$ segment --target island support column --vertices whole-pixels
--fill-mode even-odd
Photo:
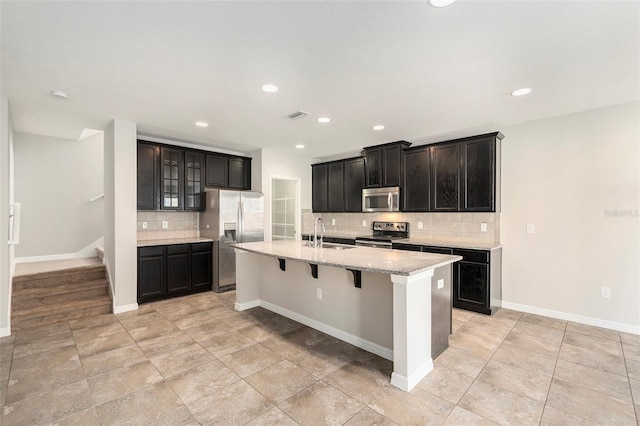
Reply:
[[[261,261],[262,256],[242,250],[235,249],[236,261],[236,301],[234,306],[235,310],[241,311],[259,306],[261,297]]]
[[[414,275],[406,276],[391,274],[391,280],[393,284],[393,370],[391,382],[394,386],[406,391],[410,390],[433,369],[433,361],[431,357],[431,279],[435,271],[431,269]]]

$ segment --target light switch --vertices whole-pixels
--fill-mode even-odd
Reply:
[[[422,230],[423,228],[423,223],[422,221],[418,221],[417,224],[419,230]]]
[[[366,220],[362,220],[362,226],[365,227],[367,226]]]
[[[533,224],[527,224],[527,233],[533,234],[534,232],[535,234],[535,225]]]
[[[144,221],[142,223],[142,229],[148,229],[148,222]]]
[[[481,232],[486,233],[487,231],[487,223],[482,222],[480,227]]]
[[[331,225],[334,226],[336,225],[336,221],[335,218],[331,218]]]

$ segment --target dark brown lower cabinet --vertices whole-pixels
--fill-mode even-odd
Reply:
[[[184,295],[212,289],[213,264],[212,259],[212,242],[199,243],[142,247],[138,247],[138,303]]]
[[[496,312],[501,306],[501,248],[490,250],[477,250],[430,246],[425,245],[394,242],[393,249],[462,256],[463,260],[453,263],[452,292],[452,303],[453,307],[490,315]]]
[[[464,309],[484,314],[491,315],[501,306],[501,281],[500,277],[501,263],[501,250],[490,251],[453,249],[453,255],[463,256],[462,260],[454,264],[453,291],[453,307]]]

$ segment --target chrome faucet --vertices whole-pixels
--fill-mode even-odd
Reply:
[[[314,226],[314,232],[313,247],[315,248],[319,247],[322,248],[323,240],[323,235],[325,231],[326,233],[325,227],[320,217],[319,217],[315,219]],[[320,242],[318,245],[317,234],[317,230],[318,222],[320,222],[321,227],[321,231]]]

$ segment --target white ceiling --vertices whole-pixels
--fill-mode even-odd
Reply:
[[[429,141],[498,130],[511,124],[632,101],[640,101],[640,1],[467,1],[461,0],[447,8],[435,9],[423,1],[181,2],[1,2],[1,94],[9,99],[15,131],[78,139],[84,128],[103,128],[113,118],[137,122],[139,133],[243,152],[262,147],[295,151],[294,144],[306,144],[305,155],[320,158],[356,152],[362,147],[396,140]],[[533,87],[532,94],[518,99],[509,95],[512,89]],[[293,122],[285,116],[300,109],[309,112],[310,116]],[[280,86],[278,94],[267,94],[260,89],[266,82]],[[67,101],[51,98],[50,90],[64,90],[70,95]],[[317,116],[329,116],[332,122],[324,125],[316,122]],[[197,119],[211,124],[204,129],[193,126]],[[374,124],[385,124],[385,131],[371,130]]]

